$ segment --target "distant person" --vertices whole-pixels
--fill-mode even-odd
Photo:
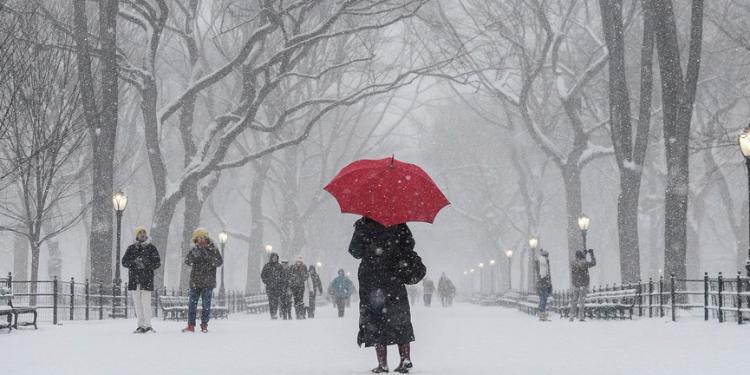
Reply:
[[[543,249],[539,249],[540,256],[535,260],[535,267],[537,278],[536,283],[537,293],[539,297],[539,304],[538,308],[540,321],[548,321],[549,315],[547,311],[547,301],[549,296],[552,292],[552,286],[550,268],[549,253]]]
[[[424,304],[427,308],[431,306],[432,295],[434,294],[435,288],[434,282],[430,279],[429,278],[425,278],[423,282],[423,292]]]
[[[127,248],[122,259],[122,266],[128,269],[128,289],[131,293],[136,312],[138,327],[134,333],[138,333],[155,332],[151,325],[151,319],[152,315],[151,304],[152,292],[154,289],[154,270],[158,269],[161,265],[159,253],[156,248],[148,239],[147,231],[145,227],[137,227],[135,231],[135,242]]]
[[[291,291],[294,302],[295,315],[296,319],[305,319],[305,315],[306,315],[304,299],[305,293],[305,285],[309,277],[307,266],[305,265],[301,256],[299,256],[295,259],[295,263],[290,267],[289,280],[290,291]]]
[[[449,305],[450,292],[449,283],[450,281],[444,272],[443,272],[438,282],[438,293],[440,297],[441,301],[442,307],[448,307]]]
[[[375,373],[385,373],[389,371],[387,359],[387,345],[398,345],[400,362],[395,372],[406,373],[413,367],[410,354],[410,343],[415,340],[413,327],[411,322],[410,307],[405,285],[415,285],[423,279],[426,273],[426,268],[418,254],[414,251],[415,241],[407,224],[399,224],[388,227],[368,218],[363,217],[355,223],[354,233],[349,248],[350,254],[357,259],[361,259],[358,275],[359,280],[360,310],[359,330],[357,341],[359,345],[365,344],[366,348],[374,345],[379,366],[371,370]]]
[[[352,282],[345,274],[344,269],[338,269],[338,276],[329,284],[328,293],[331,297],[338,311],[338,317],[344,317],[345,309],[347,301],[354,292],[354,286]]]
[[[282,285],[284,277],[284,270],[282,266],[279,262],[279,257],[277,253],[270,253],[269,260],[264,266],[261,273],[261,278],[266,287],[266,292],[269,303],[269,310],[272,320],[276,320],[282,296],[283,289]]]
[[[223,264],[223,259],[219,251],[209,236],[208,231],[202,228],[198,228],[193,232],[192,241],[195,245],[188,254],[185,260],[185,264],[191,267],[190,280],[190,286],[188,308],[188,326],[182,332],[194,332],[196,321],[198,299],[202,300],[201,331],[204,333],[208,332],[207,328],[210,317],[212,293],[216,285],[216,268]]]
[[[572,321],[577,317],[580,321],[585,321],[585,300],[590,281],[589,268],[596,266],[596,260],[594,256],[593,249],[589,249],[585,251],[580,250],[576,251],[575,258],[571,265],[572,275],[572,283],[573,287],[571,293],[572,294],[569,320]]]
[[[407,291],[411,305],[412,306],[414,306],[419,296],[419,288],[415,285],[409,285],[406,287]]]
[[[307,308],[307,318],[314,318],[315,311],[316,305],[316,299],[318,295],[323,293],[322,283],[319,274],[318,274],[314,265],[310,265],[308,271],[310,277],[306,284],[307,286],[309,301]]]
[[[453,304],[453,301],[455,297],[456,293],[456,289],[455,284],[451,281],[453,280],[448,279],[447,281],[448,287],[448,305],[450,308]]]
[[[280,305],[280,315],[283,320],[291,320],[292,301],[292,293],[290,287],[291,271],[288,260],[285,259],[281,261],[283,271],[282,274],[281,290]]]

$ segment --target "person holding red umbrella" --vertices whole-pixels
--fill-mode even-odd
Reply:
[[[440,209],[449,203],[428,175],[416,165],[401,162],[392,157],[379,160],[360,160],[348,165],[324,188],[336,198],[343,212],[363,215],[354,225],[354,232],[348,251],[355,258],[361,260],[358,273],[360,302],[360,317],[357,341],[360,346],[375,347],[378,364],[371,372],[376,373],[388,372],[387,345],[398,345],[401,363],[394,371],[407,374],[413,366],[410,355],[410,343],[416,340],[411,320],[409,300],[405,285],[415,285],[424,278],[427,270],[420,257],[414,250],[415,240],[406,222],[415,221],[432,222]]]

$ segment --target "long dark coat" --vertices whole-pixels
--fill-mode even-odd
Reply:
[[[161,265],[159,253],[154,245],[149,243],[136,242],[128,246],[122,259],[122,266],[128,269],[128,290],[136,290],[139,285],[141,290],[154,291],[154,270],[158,269]],[[142,261],[142,267],[135,260],[140,258]]]
[[[192,267],[190,277],[190,289],[208,288],[212,289],[216,287],[216,268],[223,264],[223,259],[219,251],[216,247],[213,242],[209,242],[208,246],[202,249],[196,246],[190,251],[186,257],[185,264]],[[196,255],[196,248],[198,254]]]
[[[359,331],[357,341],[359,345],[371,346],[378,345],[405,344],[415,340],[410,314],[410,307],[405,284],[414,285],[423,279],[426,273],[426,268],[421,259],[414,250],[415,243],[411,232],[406,224],[399,224],[388,228],[368,218],[362,218],[356,222],[353,236],[349,249],[350,254],[361,261],[358,272],[360,303],[360,312]]]
[[[572,283],[574,287],[584,287],[588,288],[590,281],[589,268],[596,266],[596,260],[592,252],[590,260],[582,259],[578,259],[574,260],[571,264],[572,276]]]
[[[309,277],[309,273],[306,266],[303,264],[298,264],[296,263],[290,267],[289,274],[289,285],[290,289],[295,290],[304,290],[305,284]]]
[[[269,258],[269,262],[265,264],[262,270],[261,275],[262,282],[266,285],[266,290],[271,293],[276,292],[280,293],[282,291],[283,287],[284,272],[283,267],[278,261],[278,256],[276,253],[272,253]]]

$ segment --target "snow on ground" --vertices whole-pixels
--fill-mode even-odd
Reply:
[[[706,374],[735,373],[746,368],[747,352],[750,341],[750,326],[702,321],[683,321],[675,323],[660,319],[647,319],[631,321],[595,321],[570,323],[556,318],[551,323],[542,323],[527,315],[505,308],[458,305],[452,309],[415,307],[412,311],[417,340],[412,347],[415,374]],[[185,322],[167,322],[155,318],[154,326],[158,333],[142,335],[131,334],[136,320],[116,321],[65,322],[61,326],[41,325],[38,331],[27,329],[0,334],[0,374],[69,374],[73,375],[108,374],[367,374],[376,363],[372,348],[360,349],[355,344],[357,315],[355,310],[347,310],[348,316],[339,320],[330,306],[321,306],[316,319],[299,321],[272,321],[265,315],[234,314],[229,320],[212,320],[209,333],[184,334],[180,332]],[[392,370],[398,364],[396,347],[389,347],[389,362]]]

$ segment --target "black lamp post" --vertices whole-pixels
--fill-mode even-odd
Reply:
[[[484,270],[484,263],[480,262],[478,265],[479,269],[479,280],[480,294],[484,294],[486,291],[484,277],[485,279]]]
[[[116,216],[116,255],[115,276],[113,282],[113,296],[115,297],[113,307],[119,307],[120,303],[119,298],[121,286],[122,283],[120,270],[121,252],[121,228],[122,216],[127,204],[127,197],[122,191],[118,191],[113,196],[112,200]],[[117,317],[117,312],[112,310],[112,316],[113,318]]]
[[[511,267],[511,263],[513,254],[513,250],[507,250],[505,253],[507,260],[507,264],[508,270],[507,268],[508,278],[508,290],[512,290],[512,286]]]
[[[578,224],[579,228],[581,231],[583,243],[583,251],[585,252],[587,249],[587,232],[589,228],[590,220],[585,214],[581,214],[578,218]]]
[[[738,142],[741,152],[745,158],[745,162],[747,171],[748,183],[748,188],[749,204],[750,202],[750,126],[748,126],[739,134],[738,138]],[[748,260],[750,263],[750,248],[748,251]],[[748,275],[750,275],[750,268],[747,269]],[[750,227],[749,229],[749,236],[750,234]]]
[[[219,233],[218,237],[221,249],[222,260],[224,258],[224,262],[221,268],[221,280],[219,292],[219,297],[220,305],[224,306],[225,292],[225,288],[224,284],[225,276],[225,267],[226,263],[225,254],[225,246],[228,239],[228,234],[224,231]]]
[[[528,285],[529,291],[533,292],[536,288],[535,284],[537,279],[535,263],[536,255],[536,250],[538,249],[539,241],[536,237],[531,237],[528,242],[529,246],[531,250],[529,255],[528,264],[528,274],[529,276],[528,281]]]

